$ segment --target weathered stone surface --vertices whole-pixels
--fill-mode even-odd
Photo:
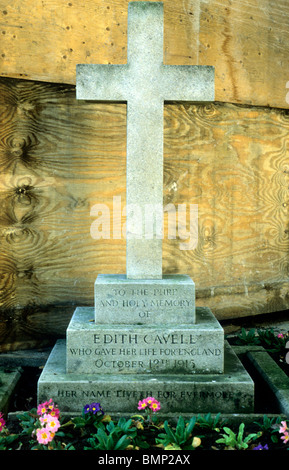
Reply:
[[[192,376],[188,375],[173,376],[167,375],[147,375],[143,374],[131,375],[125,374],[109,375],[94,374],[88,375],[71,373],[67,374],[65,368],[65,340],[58,340],[40,377],[38,384],[38,397],[40,402],[50,397],[55,401],[63,412],[81,412],[84,405],[95,401],[100,402],[106,413],[136,413],[138,401],[147,396],[153,396],[161,402],[162,413],[175,413],[178,417],[180,413],[196,413],[200,412],[223,413],[248,413],[253,412],[254,383],[231,348],[226,344],[225,365],[224,374],[197,375]]]
[[[124,275],[116,275],[102,274],[97,277],[95,284],[95,322],[106,324],[148,324],[153,325],[157,324],[161,325],[176,324],[190,324],[195,323],[195,284],[189,276],[183,275],[164,275],[161,280],[135,280],[129,279]]]
[[[164,101],[214,101],[214,68],[210,66],[163,65],[163,4],[159,2],[130,2],[128,12],[128,63],[123,65],[101,64],[86,64],[77,66],[76,85],[77,99],[83,99],[103,101],[127,101],[127,194],[126,198],[127,208],[127,277],[137,279],[162,279],[162,223],[163,201],[163,107]],[[154,220],[147,220],[155,211]]]
[[[224,334],[223,330],[208,308],[197,308],[197,324],[152,326],[148,325],[118,325],[96,324],[93,320],[93,307],[79,307],[75,312],[67,330],[67,372],[72,372],[84,374],[135,374],[139,373],[144,374],[166,373],[171,375],[182,374],[197,374],[222,373],[224,365]]]
[[[0,370],[0,411],[5,414],[8,410],[8,407],[11,400],[14,392],[16,388],[21,377],[22,370],[20,367],[8,368],[1,367]]]
[[[277,407],[279,412],[286,414],[289,418],[289,378],[287,374],[282,370],[271,356],[262,348],[264,350],[255,350],[251,348],[248,353],[248,358],[260,375],[261,379],[265,382],[275,398],[273,402],[276,400],[275,406]]]

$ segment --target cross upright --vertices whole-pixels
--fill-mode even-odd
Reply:
[[[108,64],[91,64],[77,65],[76,84],[77,99],[127,102],[127,170],[126,193],[127,216],[126,229],[126,273],[128,279],[162,279],[162,236],[155,230],[152,237],[145,224],[145,214],[149,206],[153,210],[159,208],[163,209],[163,107],[165,101],[178,101],[201,102],[214,100],[214,68],[210,66],[163,65],[163,2],[129,2],[128,13],[128,43],[127,64],[116,65]],[[138,220],[142,222],[141,227],[136,221],[136,208],[141,209],[141,216]]]

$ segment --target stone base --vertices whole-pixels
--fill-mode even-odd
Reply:
[[[231,348],[225,342],[225,365],[224,374],[170,376],[166,375],[144,375],[140,374],[132,375],[125,374],[107,375],[93,374],[89,375],[66,373],[66,340],[58,340],[43,370],[38,383],[38,404],[52,398],[59,407],[62,412],[81,413],[84,405],[95,401],[101,403],[105,413],[113,415],[119,413],[123,415],[137,413],[138,401],[148,396],[153,396],[161,402],[162,414],[173,414],[208,413],[249,413],[253,412],[254,396],[254,383]]]
[[[95,282],[95,319],[96,323],[107,324],[111,325],[116,324],[145,324],[149,325],[178,324],[190,324],[195,323],[195,285],[192,279],[187,275],[163,275],[163,279],[127,279],[126,275],[99,274]]]
[[[79,307],[75,311],[67,330],[67,372],[82,374],[139,374],[164,374],[168,375],[224,373],[224,332],[221,326],[209,308],[201,307],[196,308],[196,323],[183,325],[178,323],[174,325],[133,325],[128,322],[126,325],[115,325],[99,324],[93,320],[93,307]]]

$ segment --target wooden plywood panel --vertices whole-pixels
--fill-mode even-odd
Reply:
[[[64,334],[69,319],[76,305],[93,305],[93,284],[98,273],[125,273],[125,239],[113,239],[112,207],[113,197],[118,196],[125,206],[125,186],[126,106],[122,104],[97,104],[75,100],[75,86],[39,83],[22,80],[0,79],[0,202],[0,336],[2,349],[38,345]],[[197,289],[197,304],[210,306],[218,319],[226,319],[286,309],[289,303],[288,286],[289,265],[288,261],[289,231],[288,219],[289,185],[288,144],[289,118],[285,110],[254,108],[230,104],[192,105],[170,104],[165,106],[164,119],[165,140],[164,147],[164,204],[198,205],[198,246],[193,250],[180,250],[181,239],[163,239],[164,273],[187,273],[194,279]],[[99,202],[109,208],[110,238],[97,240],[92,238],[90,228],[96,217],[91,215],[91,210]]]
[[[288,61],[289,49],[289,1],[283,0],[278,2],[253,0],[242,0],[235,2],[228,0],[184,0],[180,2],[173,0],[164,0],[165,37],[164,42],[164,59],[166,64],[186,64],[213,65],[216,69],[216,101],[286,108],[289,107],[287,83],[289,79]],[[0,0],[0,75],[8,77],[24,78],[49,82],[75,84],[76,63],[125,63],[127,55],[127,14],[128,0],[116,0],[109,2],[102,0],[45,0],[15,0],[11,2]]]
[[[220,318],[280,310],[288,308],[288,198],[289,194],[288,139],[288,114],[284,111],[216,104],[208,106],[167,107],[166,148],[165,169],[167,201],[198,204],[199,235],[197,248],[192,251],[180,251],[175,266],[183,270],[185,265],[191,266],[191,276],[197,280],[197,295],[202,305],[211,305],[216,315]],[[166,257],[167,269],[172,257]],[[172,245],[176,248],[175,240]]]

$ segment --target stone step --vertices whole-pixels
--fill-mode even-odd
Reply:
[[[106,413],[137,413],[138,401],[149,396],[154,396],[161,404],[161,412],[179,415],[179,413],[249,413],[253,412],[254,402],[254,383],[229,345],[225,342],[225,365],[224,374],[194,375],[172,375],[122,374],[91,374],[67,373],[65,368],[66,340],[58,340],[43,370],[38,383],[38,403],[52,398],[63,412],[81,412],[86,403],[99,402]]]
[[[193,324],[165,325],[116,325],[98,324],[93,321],[93,307],[81,307],[76,309],[67,330],[67,373],[72,372],[86,374],[138,374],[197,374],[222,373],[224,369],[224,332],[219,323],[208,308],[197,308],[197,322]]]

